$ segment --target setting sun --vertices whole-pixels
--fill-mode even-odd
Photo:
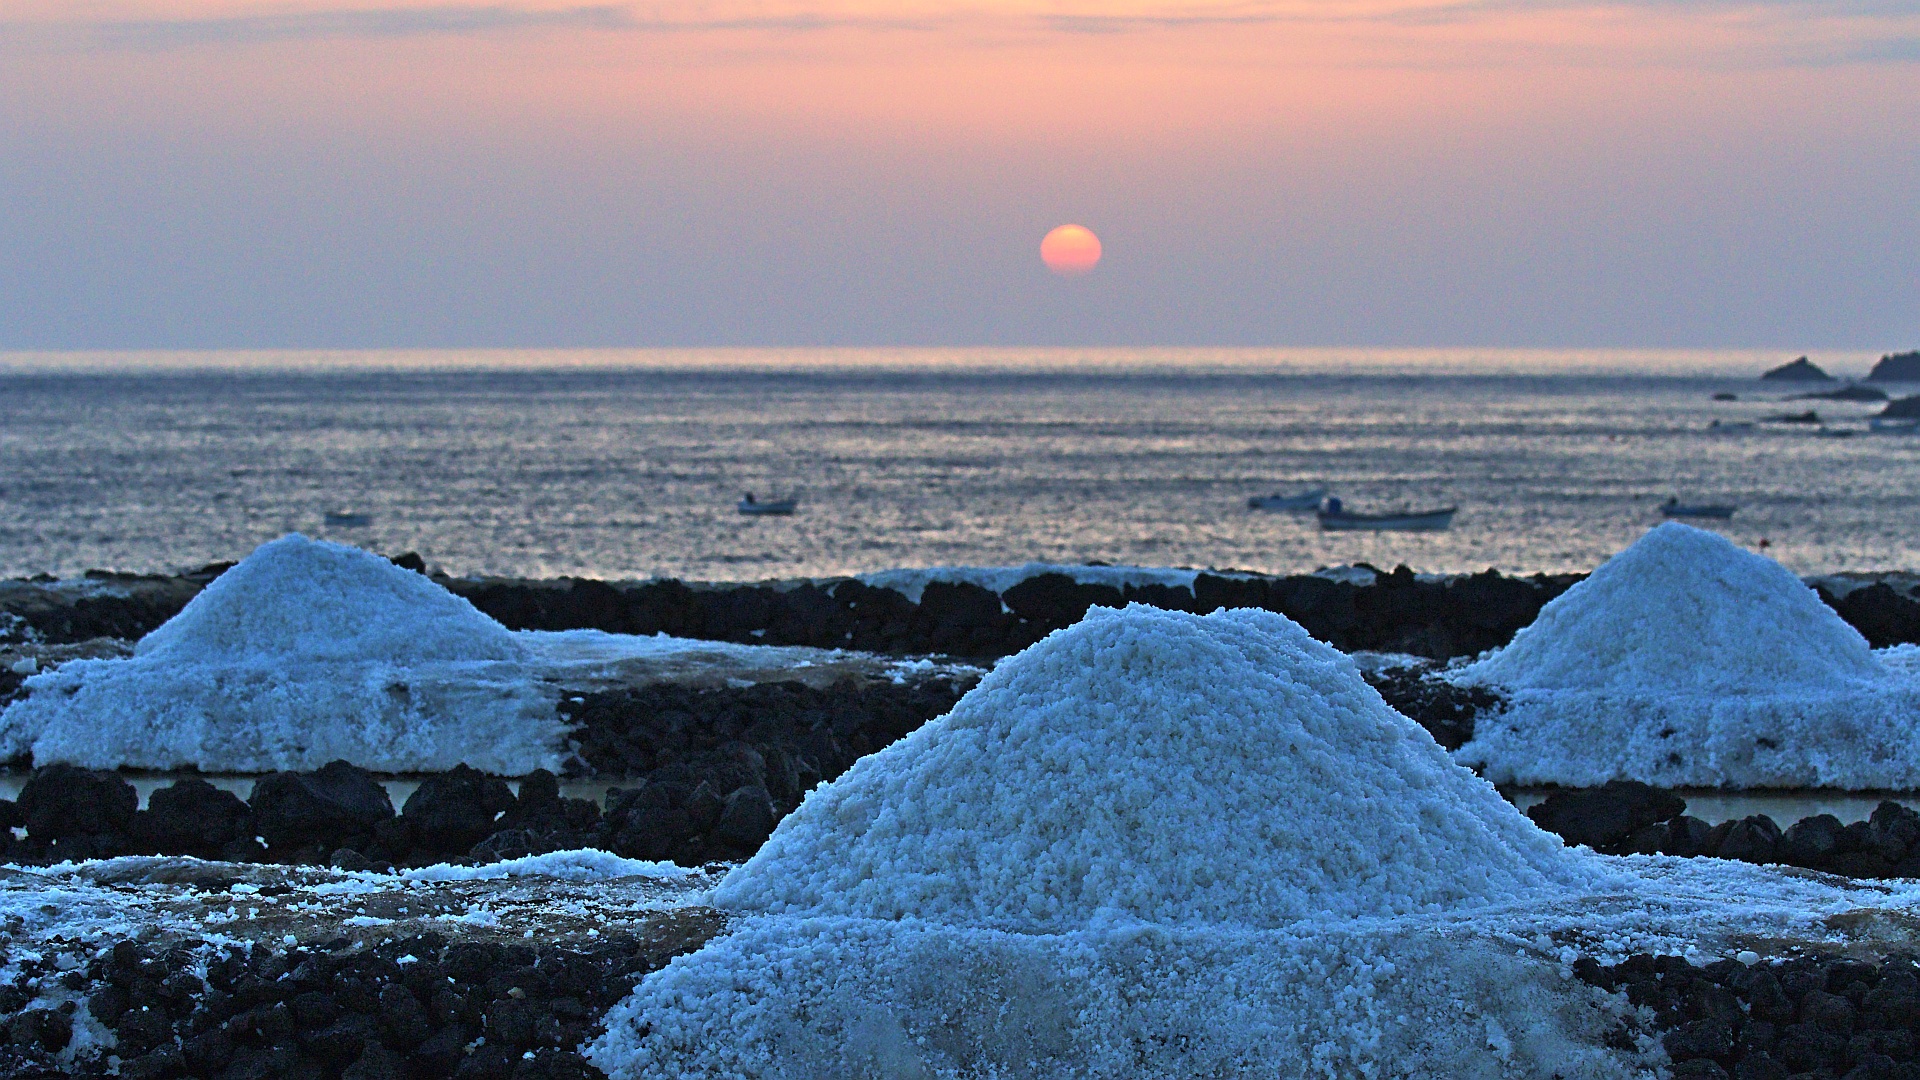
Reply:
[[[1093,270],[1102,257],[1102,246],[1098,237],[1090,230],[1078,224],[1065,224],[1052,229],[1044,238],[1040,247],[1041,258],[1050,271],[1060,276],[1073,277],[1085,275]]]

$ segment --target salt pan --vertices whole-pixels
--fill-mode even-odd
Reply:
[[[1504,713],[1477,717],[1474,738],[1455,753],[1496,783],[1551,783],[1586,787],[1621,778],[1668,786],[1915,788],[1920,781],[1920,684],[1873,653],[1863,638],[1785,568],[1705,530],[1666,522],[1553,601],[1509,644],[1450,676],[1459,682],[1499,687],[1511,696]]]

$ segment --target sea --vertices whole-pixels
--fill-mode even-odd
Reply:
[[[1361,562],[1426,572],[1588,570],[1658,522],[1663,499],[1735,504],[1732,519],[1706,524],[1804,574],[1920,568],[1920,437],[1869,432],[1878,405],[1794,398],[1805,389],[1756,378],[1793,355],[1778,351],[1157,349],[1153,350],[874,349],[862,350],[467,350],[324,352],[0,353],[0,577],[75,576],[92,569],[163,573],[236,558],[291,530],[394,554],[411,550],[450,574],[737,581],[845,575],[899,568],[1069,562],[1293,572]],[[1359,512],[1458,506],[1451,530],[1432,533],[1323,533],[1312,516],[1249,510],[1248,497],[1322,487]],[[793,517],[745,518],[734,509],[743,493],[800,500]],[[1814,359],[1839,375],[1863,376],[1873,355],[1823,352]],[[367,525],[328,525],[329,510],[364,515]],[[1774,420],[1814,411],[1817,423]]]

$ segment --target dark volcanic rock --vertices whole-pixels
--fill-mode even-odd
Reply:
[[[1685,801],[1671,793],[1635,781],[1613,781],[1598,789],[1574,789],[1557,791],[1527,811],[1529,818],[1542,828],[1557,833],[1570,844],[1584,844],[1598,851],[1617,852],[1638,829],[1678,817],[1685,809]]]
[[[1672,1077],[1736,1077],[1745,1080],[1782,1080],[1789,1077],[1909,1080],[1920,1077],[1920,1063],[1915,1062],[1913,1027],[1920,1016],[1920,983],[1912,958],[1890,958],[1876,965],[1834,956],[1815,956],[1765,962],[1751,967],[1726,959],[1696,968],[1680,957],[1638,954],[1610,967],[1582,957],[1572,965],[1576,978],[1609,991],[1624,991],[1630,1003],[1647,1010],[1628,1023],[1630,1029],[1648,1022],[1672,1060]]]
[[[171,1080],[181,1077],[315,1078],[351,1077],[357,1080],[496,1076],[505,1079],[600,1076],[578,1053],[606,1011],[645,974],[706,942],[725,925],[714,913],[691,911],[652,925],[644,936],[609,935],[586,947],[478,939],[451,944],[435,934],[391,940],[369,948],[349,948],[344,940],[322,947],[212,946],[197,942],[162,949],[125,939],[60,979],[115,1036],[115,1046],[84,1051],[69,1071],[55,1066],[52,1055],[72,1043],[75,1003],[48,1008],[0,995],[0,1077],[105,1076],[109,1054],[119,1058],[117,1076]]]
[[[1461,687],[1436,676],[1433,668],[1391,668],[1362,674],[1389,705],[1421,726],[1445,749],[1454,750],[1472,738],[1476,716],[1498,712],[1506,701],[1496,692],[1484,687]]]
[[[401,815],[413,847],[429,856],[461,855],[494,832],[496,819],[515,806],[515,797],[504,781],[461,764],[448,773],[427,777],[405,802]],[[413,861],[424,861],[417,855]]]
[[[1831,381],[1832,377],[1822,369],[1812,363],[1808,357],[1802,356],[1788,363],[1767,371],[1760,377],[1764,380],[1779,381]]]
[[[1920,395],[1911,395],[1891,400],[1878,415],[1885,418],[1902,419],[1911,419],[1920,418]]]
[[[1875,649],[1895,644],[1920,642],[1920,602],[1900,594],[1887,584],[1883,582],[1852,590],[1837,599],[1823,590],[1815,590],[1842,618],[1860,632]]]
[[[721,841],[749,853],[756,850],[772,831],[780,818],[766,789],[759,785],[744,785],[727,796],[717,820],[711,826],[714,836]]]
[[[21,789],[16,813],[27,829],[27,846],[50,860],[104,858],[126,853],[131,848],[137,797],[132,786],[113,774],[57,764],[36,770]]]
[[[1730,823],[1714,854],[1721,858],[1760,863],[1774,862],[1782,840],[1782,832],[1773,820],[1765,815],[1756,815]]]
[[[746,779],[763,780],[776,802],[793,806],[813,783],[838,776],[854,759],[890,743],[951,708],[967,687],[943,679],[914,684],[849,679],[820,690],[798,682],[764,683],[738,688],[700,688],[666,683],[594,693],[563,705],[563,714],[574,725],[579,757],[594,771],[609,776],[640,776],[738,744],[751,748],[762,760]]]
[[[1890,801],[1882,802],[1869,820],[1844,826],[1829,814],[1805,818],[1782,831],[1772,819],[1761,814],[1712,826],[1689,816],[1660,817],[1685,804],[1672,794],[1617,781],[1606,788],[1558,791],[1528,812],[1535,823],[1573,843],[1586,843],[1604,852],[1718,857],[1758,863],[1781,863],[1855,877],[1920,877],[1920,813]]]
[[[1870,381],[1920,382],[1920,350],[1910,352],[1883,355],[1866,378]]]
[[[252,809],[234,793],[217,788],[203,779],[188,777],[151,793],[147,809],[138,815],[136,833],[146,847],[161,854],[183,854],[215,859],[228,844],[255,836]]]
[[[1202,572],[1196,576],[1193,589],[1195,611],[1207,613],[1224,608],[1261,608],[1270,606],[1270,591],[1271,580],[1262,576],[1232,577]],[[1336,583],[1317,578],[1306,578],[1305,581],[1318,581],[1330,586]]]
[[[966,687],[944,680],[902,685],[882,680],[848,679],[822,690],[797,682],[711,689],[664,683],[584,695],[562,707],[575,729],[578,756],[600,774],[641,778],[637,786],[609,791],[603,822],[568,811],[573,823],[558,828],[629,857],[673,860],[685,865],[750,856],[781,816],[791,811],[815,784],[836,778],[859,757],[888,745],[951,708]],[[555,827],[558,799],[553,810],[512,810],[500,820],[502,831],[476,847],[475,854],[504,852],[542,843],[535,834]],[[523,808],[535,789],[522,790]]]
[[[1006,617],[1002,609],[1001,597],[983,587],[969,583],[930,582],[924,587],[919,607],[922,614],[940,626],[963,629],[986,628],[1004,624]]]
[[[1889,394],[1877,388],[1855,384],[1851,384],[1832,390],[1810,392],[1792,396],[1801,399],[1817,399],[1862,402],[1883,402],[1889,400]]]
[[[599,805],[589,800],[561,797],[557,777],[545,770],[539,770],[522,779],[517,799],[494,824],[494,831],[470,850],[471,855],[484,861],[515,858],[559,850],[608,846]]]
[[[408,551],[396,556],[390,556],[389,561],[401,568],[425,575],[428,571],[424,558],[416,552]]]
[[[1783,835],[1779,851],[1782,860],[1791,864],[1818,869],[1826,867],[1832,857],[1838,853],[1840,841],[1844,828],[1841,822],[1829,813],[1805,818],[1789,827]]]
[[[556,630],[584,628],[639,634],[658,633],[743,643],[851,648],[897,655],[947,654],[983,658],[1007,656],[1082,617],[1089,606],[1137,602],[1203,613],[1221,608],[1260,607],[1286,614],[1318,638],[1346,651],[1373,650],[1448,660],[1503,645],[1581,575],[1510,577],[1491,571],[1469,576],[1423,580],[1403,566],[1389,573],[1374,571],[1371,585],[1301,574],[1287,577],[1235,572],[1198,573],[1192,588],[1155,584],[1116,587],[1080,584],[1062,573],[1041,574],[1010,587],[1004,596],[972,584],[930,583],[916,605],[899,592],[845,579],[778,587],[762,584],[694,586],[671,580],[634,583],[568,579],[550,581],[434,579],[512,629]],[[80,597],[28,583],[7,598],[1,616],[15,616],[43,640],[57,644],[98,636],[137,638],[175,613],[219,568],[173,578],[114,576],[128,596]],[[1920,400],[1891,402],[1886,415],[1920,415]],[[1837,609],[1850,621],[1884,614],[1856,610],[1865,600]],[[6,693],[9,675],[0,675],[0,694]]]
[[[1123,607],[1127,600],[1121,590],[1109,585],[1081,584],[1061,573],[1046,573],[1029,578],[1007,589],[1000,598],[1014,614],[1028,621],[1052,627],[1064,627],[1080,621],[1090,607],[1097,606],[1116,608]]]
[[[250,801],[259,833],[273,849],[288,853],[316,843],[330,851],[343,845],[343,839],[370,835],[375,826],[395,815],[385,788],[371,774],[344,761],[334,761],[312,773],[273,773],[256,782]]]

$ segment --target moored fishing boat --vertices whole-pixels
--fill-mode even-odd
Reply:
[[[758,500],[750,491],[737,503],[737,511],[741,514],[751,516],[791,516],[797,510],[797,499],[792,497],[782,499]]]
[[[1291,512],[1303,512],[1317,510],[1327,495],[1327,488],[1319,487],[1289,495],[1277,493],[1269,495],[1249,497],[1247,504],[1249,509],[1256,510]]]
[[[1346,510],[1337,498],[1328,500],[1326,506],[1316,513],[1322,530],[1339,531],[1439,531],[1448,529],[1458,507],[1446,507],[1432,510],[1399,512],[1380,514],[1361,514]]]
[[[1692,504],[1680,503],[1677,497],[1671,497],[1659,507],[1662,515],[1668,518],[1685,518],[1728,519],[1736,512],[1737,506],[1729,504]]]

